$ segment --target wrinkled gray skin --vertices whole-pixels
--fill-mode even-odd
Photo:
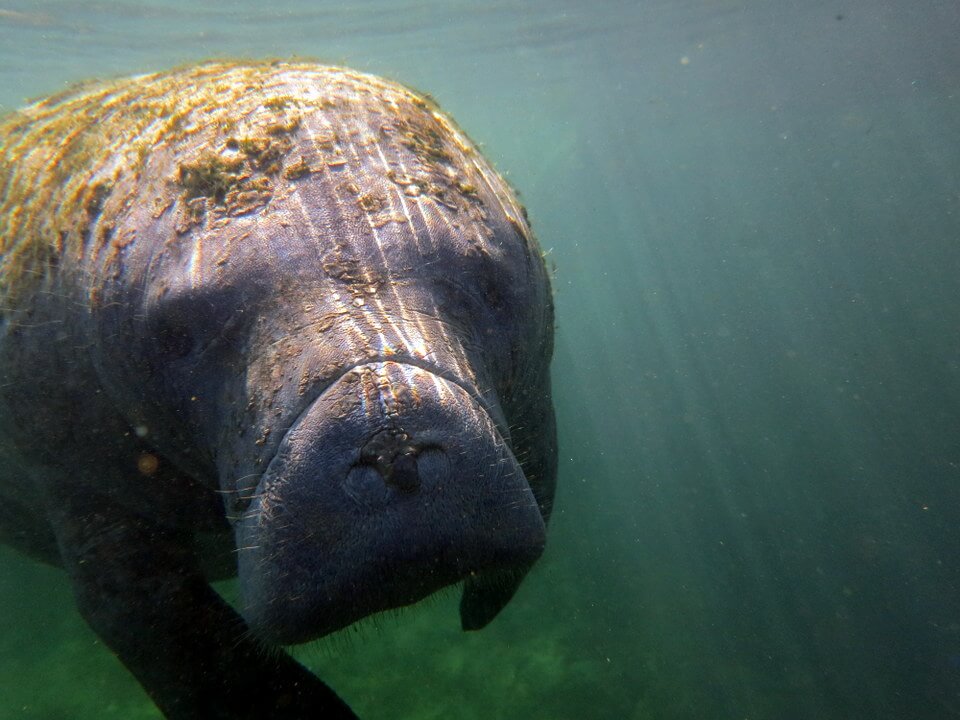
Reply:
[[[304,157],[316,169],[303,177],[272,176],[275,191],[266,206],[230,217],[209,197],[202,221],[182,225],[188,195],[176,184],[178,163],[228,145],[204,133],[153,151],[134,180],[111,177],[113,191],[87,220],[103,244],[49,264],[41,281],[0,314],[0,540],[68,571],[81,612],[169,717],[354,717],[331,691],[275,646],[314,639],[379,611],[413,603],[444,586],[466,579],[460,610],[465,630],[483,627],[505,605],[543,548],[555,473],[555,440],[548,371],[552,342],[552,306],[543,261],[511,192],[477,154],[462,154],[450,137],[427,153],[375,118],[302,109],[283,167]],[[462,169],[461,198],[417,194],[397,172],[426,183],[434,160]],[[337,133],[347,164],[323,163],[316,137],[336,121],[359,130]],[[209,579],[239,573],[242,619],[209,588]],[[309,80],[272,68],[267,86],[295,96]],[[389,207],[357,207],[357,193],[376,192]],[[150,193],[174,201],[160,212]],[[378,143],[347,142],[365,132]],[[384,212],[394,212],[395,221],[376,223]]]

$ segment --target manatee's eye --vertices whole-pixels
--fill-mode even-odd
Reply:
[[[193,350],[195,343],[193,335],[185,325],[174,322],[160,323],[156,330],[155,339],[159,352],[169,358],[182,358]]]
[[[190,291],[164,297],[158,301],[148,310],[146,336],[150,343],[150,352],[155,353],[159,361],[168,362],[206,353],[216,348],[222,348],[233,340],[244,316],[243,310],[235,305],[236,298],[228,292],[206,292]]]
[[[198,363],[226,363],[243,348],[250,324],[256,317],[254,288],[212,284],[161,294],[145,308],[145,325],[143,335],[147,343],[145,360],[157,370],[168,365],[182,370],[184,362],[193,367]]]
[[[518,305],[517,291],[510,288],[511,276],[495,263],[482,257],[461,264],[456,272],[437,278],[441,311],[460,326],[471,327],[478,337],[486,337],[491,329],[509,332],[510,324],[502,315]]]

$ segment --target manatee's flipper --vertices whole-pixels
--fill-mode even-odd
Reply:
[[[526,572],[512,572],[470,577],[465,582],[460,604],[461,628],[466,631],[479,630],[489,624],[515,594]]]
[[[252,638],[243,620],[206,582],[184,537],[113,505],[108,498],[64,493],[55,503],[51,521],[57,530],[63,565],[70,575],[81,615],[131,671],[166,717],[178,720],[229,720],[260,718],[292,720],[356,720],[356,716],[334,692],[284,652],[269,650]]]
[[[55,536],[48,526],[43,513],[36,513],[33,508],[18,502],[15,498],[0,496],[0,545],[7,545],[36,560],[52,566],[59,566],[59,553]]]

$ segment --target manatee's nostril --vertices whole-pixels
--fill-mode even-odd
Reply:
[[[402,493],[412,493],[417,491],[420,485],[420,481],[415,449],[411,448],[409,452],[405,452],[397,456],[392,465],[392,472],[389,477],[385,478],[388,482],[394,484]]]
[[[417,457],[422,450],[404,430],[395,427],[379,431],[365,443],[360,452],[360,464],[374,467],[385,483],[406,494],[414,493],[420,489],[420,477]]]

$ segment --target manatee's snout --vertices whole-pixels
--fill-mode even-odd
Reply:
[[[524,474],[488,413],[462,386],[419,367],[384,361],[354,368],[325,390],[289,429],[261,480],[251,506],[237,526],[240,583],[245,615],[253,630],[266,640],[283,644],[302,642],[341,628],[372,613],[413,603],[449,584],[468,578],[461,611],[467,629],[485,625],[509,598],[524,573],[541,554],[545,541],[545,523]]]

